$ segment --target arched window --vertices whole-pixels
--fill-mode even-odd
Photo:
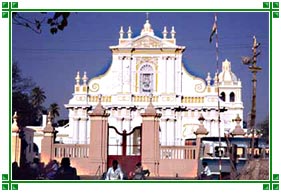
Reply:
[[[225,93],[223,91],[220,95],[221,100],[225,101]]]
[[[140,88],[140,92],[143,93],[152,93],[153,89],[153,76],[154,74],[152,66],[148,64],[144,64],[140,69],[140,80],[139,78],[140,82],[139,81]]]
[[[230,102],[235,102],[235,95],[232,91],[230,94]]]

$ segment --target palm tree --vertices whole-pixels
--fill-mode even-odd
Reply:
[[[59,111],[60,109],[58,104],[57,103],[54,103],[50,104],[49,108],[49,112],[50,112],[53,118],[58,117],[60,116]]]
[[[45,93],[45,91],[41,88],[37,86],[38,87],[34,87],[32,90],[31,95],[31,102],[33,106],[33,107],[37,108],[35,107],[40,107],[44,102],[46,98]]]
[[[46,98],[45,93],[45,91],[41,88],[37,86],[38,87],[34,87],[31,92],[31,96],[30,97],[31,103],[33,107],[36,112],[37,120],[38,121],[40,120],[42,113],[42,112],[44,109],[44,107],[42,105],[44,102]]]

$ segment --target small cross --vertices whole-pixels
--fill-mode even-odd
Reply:
[[[149,14],[150,13],[146,12],[146,20],[149,20]]]

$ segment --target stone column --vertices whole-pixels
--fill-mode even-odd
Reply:
[[[16,111],[13,117],[12,131],[12,135],[11,154],[11,161],[13,162],[17,162],[19,166],[20,164],[21,142],[21,140],[19,136],[19,132],[20,132],[19,128],[17,124],[17,120],[18,116]]]
[[[161,116],[161,114],[157,113],[150,100],[150,103],[144,113],[141,114],[143,120],[142,125],[142,145],[141,150],[142,148],[141,158],[143,166],[151,171],[151,176],[158,176],[159,174],[160,149],[159,138],[159,131],[160,127],[159,123],[159,119]]]
[[[87,122],[88,118],[86,117],[84,117],[80,119],[79,130],[79,138],[80,144],[87,144]]]
[[[73,138],[71,143],[75,143],[76,144],[78,143],[79,135],[79,118],[75,117],[73,117]]]
[[[100,100],[99,102],[95,108],[90,114],[89,112],[90,122],[90,139],[89,156],[92,166],[91,166],[94,171],[99,171],[102,173],[106,171],[107,171],[107,167],[108,147],[108,119],[109,115],[106,111],[101,104]]]
[[[44,135],[41,144],[41,162],[44,162],[45,164],[45,165],[52,159],[54,155],[53,156],[54,149],[53,151],[54,137],[54,127],[53,129],[51,119],[51,114],[49,113],[47,118],[48,120],[47,124],[43,131]]]

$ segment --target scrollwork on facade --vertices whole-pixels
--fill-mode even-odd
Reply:
[[[98,83],[93,83],[90,88],[91,91],[94,92],[95,92],[99,91],[99,87],[100,88]]]
[[[206,85],[202,82],[195,84],[195,91],[199,93],[201,93],[205,91]]]

